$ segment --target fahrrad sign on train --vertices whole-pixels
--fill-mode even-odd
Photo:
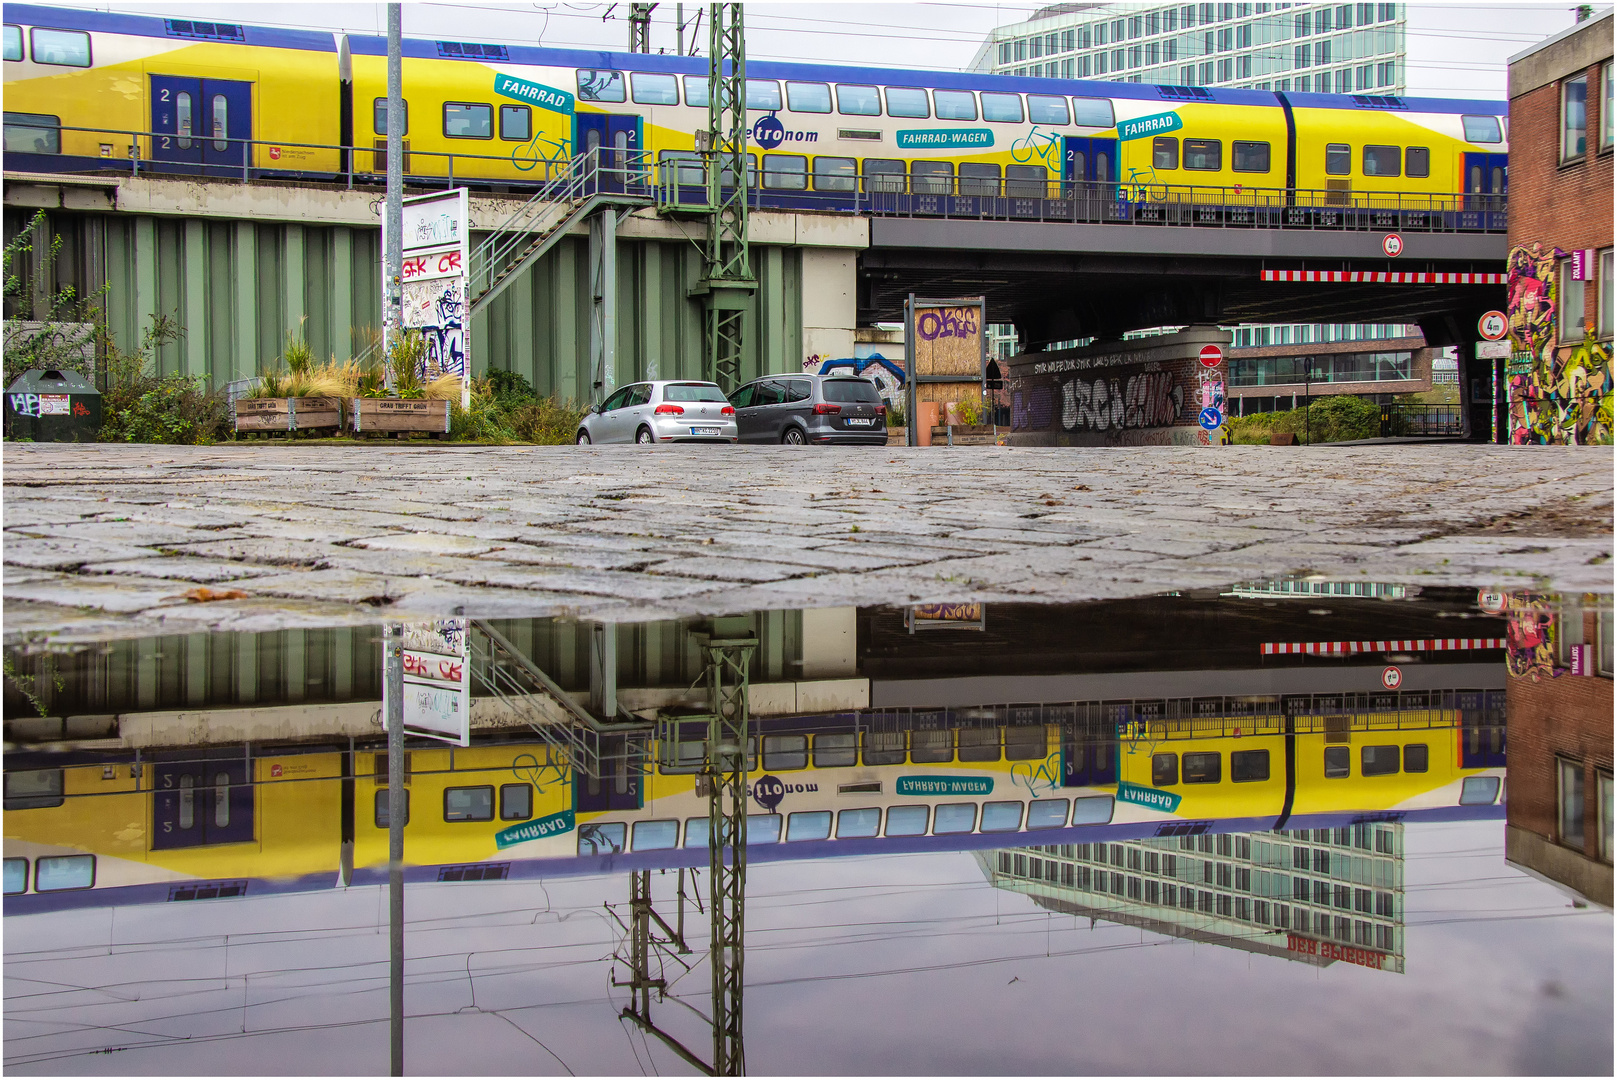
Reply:
[[[403,623],[403,724],[405,734],[469,746],[470,679],[469,620],[464,617]],[[387,682],[383,679],[383,723],[385,729],[389,702]]]

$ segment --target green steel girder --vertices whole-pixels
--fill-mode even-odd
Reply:
[[[704,644],[711,711],[703,772],[709,796],[710,908],[711,927],[710,962],[712,981],[714,1042],[713,1075],[738,1076],[745,1072],[742,1004],[744,988],[744,921],[746,862],[748,701],[751,659],[758,643],[754,636],[710,639]]]
[[[744,305],[757,284],[752,269],[747,234],[748,201],[744,23],[741,3],[710,4],[709,67],[709,112],[705,154],[709,212],[703,290],[705,294],[706,374],[727,393],[739,385],[744,341]]]

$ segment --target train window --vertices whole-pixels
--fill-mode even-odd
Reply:
[[[763,737],[763,769],[768,770],[793,770],[806,768],[808,764],[808,738],[804,735],[777,735]],[[766,187],[767,185],[767,166],[770,159],[766,158]]]
[[[1497,116],[1487,115],[1462,115],[1462,122],[1465,141],[1472,143],[1495,144],[1503,141],[1500,121]]]
[[[1028,119],[1031,123],[1064,126],[1070,123],[1067,98],[1061,96],[1029,94],[1027,98]]]
[[[1174,753],[1157,753],[1152,756],[1152,786],[1157,787],[1176,785],[1178,781],[1178,755]]]
[[[178,146],[182,149],[190,149],[192,140],[188,136],[193,133],[192,96],[187,92],[181,92],[176,95],[176,132],[178,136]]]
[[[1028,830],[1063,827],[1066,823],[1068,799],[1056,799],[1034,800],[1029,807],[1027,825]]]
[[[525,783],[502,785],[500,789],[500,819],[504,821],[522,821],[532,818],[532,785]]]
[[[833,767],[850,767],[855,765],[857,760],[857,737],[854,733],[816,734],[813,743],[813,763],[816,768]]]
[[[501,140],[526,142],[532,137],[531,124],[531,109],[525,105],[501,105],[499,116],[499,132]]]
[[[35,891],[40,892],[50,892],[87,889],[94,887],[96,871],[96,856],[87,854],[37,858],[35,865]]]
[[[1325,156],[1325,171],[1327,175],[1340,176],[1351,175],[1351,147],[1347,144],[1327,144]]]
[[[953,186],[952,176],[954,167],[952,163],[939,161],[916,161],[911,163],[911,191],[916,194],[950,194]]]
[[[903,161],[891,159],[867,159],[863,163],[863,170],[865,178],[865,188],[867,192],[878,191],[897,192],[902,193],[905,189],[905,175],[906,167]]]
[[[847,115],[859,115],[880,116],[882,111],[880,95],[877,87],[865,85],[837,84],[836,89],[838,112]]]
[[[887,811],[886,836],[890,837],[901,836],[917,836],[926,834],[929,811],[929,807],[925,805],[906,805],[892,807]]]
[[[982,112],[984,121],[1011,123],[1022,123],[1024,112],[1020,93],[986,92],[982,93]]]
[[[787,819],[786,842],[814,840],[826,840],[829,836],[831,825],[831,813],[826,811],[792,813]]]
[[[1187,784],[1206,783],[1218,783],[1221,779],[1221,755],[1216,752],[1203,752],[1183,754],[1183,782]]]
[[[998,727],[984,729],[961,729],[958,735],[958,755],[960,761],[980,762],[997,761],[1000,757],[1000,735]],[[972,194],[988,194],[990,189]],[[977,181],[985,186],[988,181]]]
[[[640,72],[634,72],[631,76],[631,89],[632,99],[635,103],[659,105],[679,105],[677,78],[671,74]]]
[[[449,822],[465,822],[488,821],[493,820],[493,785],[447,788],[444,792],[444,821]]]
[[[1005,756],[1007,760],[1043,760],[1048,754],[1046,729],[1042,726],[1008,728],[1005,732]]]
[[[374,807],[374,818],[375,826],[380,829],[390,828],[389,805],[389,790],[383,789],[375,792]],[[404,820],[403,824],[408,825],[410,816],[410,793],[407,789],[404,793]]]
[[[1266,142],[1234,141],[1232,145],[1232,170],[1240,172],[1266,173],[1270,171],[1270,144]]]
[[[983,806],[982,832],[1007,832],[1016,831],[1021,827],[1022,803],[1018,801],[990,802]]]
[[[27,858],[4,858],[4,886],[3,891],[6,896],[26,892],[28,881],[29,867]]]
[[[906,756],[906,737],[904,732],[868,732],[864,734],[863,763],[868,766],[904,764]]]
[[[1349,746],[1327,746],[1324,751],[1324,777],[1329,778],[1344,778],[1349,776],[1351,755]]]
[[[972,832],[975,826],[977,806],[973,803],[954,803],[937,806],[933,830],[933,835],[963,834]]]
[[[777,80],[749,79],[746,82],[746,107],[751,110],[778,111],[782,106],[780,84]]]
[[[757,166],[757,155],[750,152],[747,156],[747,187],[756,189],[758,185]],[[720,186],[729,187],[735,186],[735,177],[726,157],[726,162],[720,169]]]
[[[839,811],[837,819],[837,838],[866,838],[879,835],[881,811],[877,808],[862,808]]]
[[[81,67],[91,67],[91,46],[89,34],[85,32],[40,28],[34,28],[31,32],[31,49],[34,62],[41,64]]]
[[[1244,751],[1234,751],[1231,755],[1231,778],[1233,782],[1266,781],[1270,775],[1269,751],[1265,749]]]
[[[686,819],[683,846],[688,848],[693,847],[708,847],[710,827],[708,817],[694,817]]]
[[[1179,143],[1177,138],[1160,136],[1153,139],[1153,167],[1157,169],[1170,170],[1178,168],[1179,150]]]
[[[449,138],[492,139],[493,110],[489,104],[446,102],[443,108],[443,135]]]
[[[933,95],[937,119],[972,121],[977,119],[977,109],[975,96],[972,91],[948,90],[935,90]]]
[[[659,162],[663,167],[664,178],[673,174],[678,185],[698,187],[706,184],[702,164],[702,155],[693,151],[676,151],[664,150],[659,153]]]
[[[1113,126],[1114,122],[1113,106],[1110,100],[1101,98],[1073,97],[1074,112],[1073,123],[1079,126],[1105,128]]]
[[[817,113],[831,113],[831,94],[829,86],[825,83],[787,81],[786,86],[786,99],[789,110],[794,112]]]
[[[224,152],[228,147],[228,101],[224,94],[215,94],[211,101],[213,148],[216,152]]]
[[[781,814],[754,814],[748,815],[745,833],[745,843],[749,845],[779,842],[781,834]]]
[[[813,188],[818,191],[854,191],[857,184],[857,164],[855,159],[849,158],[817,157],[813,160]]]
[[[892,117],[911,118],[928,118],[931,114],[925,89],[906,87],[887,87],[886,94],[887,114]]]
[[[691,107],[708,108],[710,103],[707,76],[689,75],[683,77],[686,106]]]
[[[1406,175],[1413,178],[1424,178],[1430,176],[1430,150],[1426,147],[1406,147],[1405,152],[1405,163]]]
[[[1220,171],[1222,167],[1222,144],[1220,140],[1185,139],[1183,145],[1183,167],[1188,170],[1205,171]]]
[[[1408,773],[1424,773],[1428,771],[1429,756],[1427,744],[1406,744],[1403,749],[1403,770]]]
[[[578,99],[584,101],[625,102],[624,72],[612,70],[576,69]]]
[[[8,24],[4,26],[4,60],[9,61],[21,61],[23,57],[23,43],[21,27]],[[8,883],[11,862],[7,860]],[[24,876],[26,879],[26,863],[24,859]],[[11,891],[8,885],[7,892]]]
[[[1389,775],[1399,773],[1400,748],[1395,745],[1379,745],[1361,747],[1361,776],[1370,776]]]
[[[807,188],[807,160],[804,156],[771,154],[764,157],[763,166],[763,188],[775,190],[802,190]]]
[[[1074,799],[1073,806],[1072,825],[1105,824],[1111,821],[1115,800],[1110,796]]]
[[[4,810],[47,808],[63,805],[64,800],[64,774],[61,768],[38,770],[17,770],[4,772]]]
[[[1484,805],[1491,804],[1500,796],[1500,778],[1491,776],[1472,776],[1464,779],[1460,798],[1460,805]]]
[[[911,761],[915,763],[944,763],[953,760],[953,732],[949,730],[914,731],[911,736]]]
[[[387,97],[375,98],[373,104],[373,130],[376,135],[387,135]],[[403,120],[401,136],[407,136],[409,132],[408,101],[402,101],[401,105]]]
[[[1048,168],[1042,165],[1007,165],[1005,169],[1006,175],[1006,196],[1021,198],[1044,198],[1048,196]]]
[[[1362,174],[1367,177],[1396,177],[1401,175],[1400,160],[1400,147],[1367,145],[1362,149]]]
[[[621,822],[608,822],[604,823],[589,823],[578,826],[578,852],[579,856],[606,854],[618,854],[624,850],[627,828],[626,824]]]
[[[664,819],[662,820],[640,821],[633,823],[631,851],[641,851],[668,850],[677,847],[679,828],[678,819]]]

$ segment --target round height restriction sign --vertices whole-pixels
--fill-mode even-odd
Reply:
[[[1478,330],[1481,337],[1488,341],[1496,341],[1504,338],[1508,330],[1508,323],[1506,315],[1502,312],[1497,310],[1490,310],[1479,319]]]
[[[1389,257],[1398,257],[1404,249],[1404,241],[1398,233],[1388,233],[1382,241],[1383,252]]]
[[[1401,670],[1395,666],[1389,666],[1384,669],[1381,679],[1384,688],[1388,690],[1396,690],[1400,688],[1403,678]]]
[[[1224,355],[1221,347],[1215,344],[1210,344],[1202,347],[1199,353],[1199,360],[1202,365],[1209,368],[1215,368],[1223,361]]]

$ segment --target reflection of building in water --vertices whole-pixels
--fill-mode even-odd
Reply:
[[[978,860],[993,886],[1026,894],[1044,908],[1138,927],[1162,934],[1323,965],[1339,960],[1402,974],[1404,969],[1403,888],[1403,825],[1372,821],[1345,827],[1254,833],[1181,835],[1122,842],[1039,846],[979,853]]]
[[[1506,613],[1510,616],[1506,702],[1508,741],[1511,747],[1506,839],[1506,860],[1605,906],[1613,904],[1613,615],[1610,598],[1564,598],[1518,594],[1508,597]]]

